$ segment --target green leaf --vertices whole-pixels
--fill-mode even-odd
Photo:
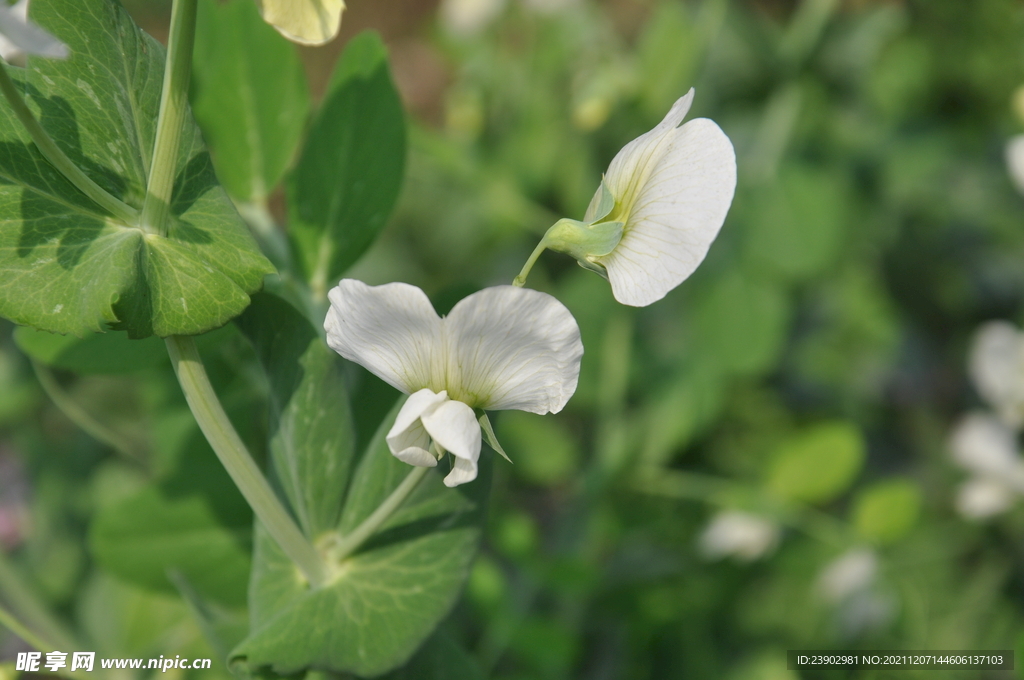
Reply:
[[[858,534],[864,538],[880,544],[892,544],[904,537],[913,527],[919,517],[922,501],[921,492],[917,484],[907,479],[891,479],[876,483],[860,492],[856,498],[853,511],[853,523]]]
[[[253,296],[253,304],[236,322],[253,344],[270,382],[270,448],[277,479],[305,533],[314,538],[336,527],[354,459],[355,438],[348,396],[342,373],[342,359],[329,348],[303,315],[281,298],[265,293]]]
[[[836,171],[803,165],[783,166],[777,181],[755,190],[743,204],[742,214],[750,228],[744,245],[747,258],[783,279],[796,282],[822,274],[839,256],[852,211],[850,193],[844,177]]]
[[[167,363],[168,357],[164,342],[155,337],[138,340],[130,340],[125,333],[115,332],[89,334],[83,338],[40,331],[29,327],[17,327],[13,335],[15,342],[20,349],[35,360],[53,367],[85,374],[97,374],[126,373]]]
[[[0,315],[43,330],[80,335],[105,329],[106,324],[128,331],[132,338],[200,333],[219,326],[241,312],[272,266],[262,255],[216,180],[198,130],[190,118],[183,129],[168,234],[163,238],[108,216],[44,161],[4,100],[0,108]],[[136,27],[122,7],[111,0],[38,0],[32,4],[32,19],[70,45],[72,56],[67,60],[30,59],[27,70],[12,70],[17,85],[56,144],[98,184],[127,204],[141,209],[153,145],[163,71],[164,48]]]
[[[218,177],[230,194],[239,200],[261,202],[272,192],[295,155],[310,108],[309,93],[302,67],[293,45],[262,20],[252,0],[231,0],[225,3],[206,0],[199,4],[193,74],[193,111],[211,151]]]
[[[811,503],[817,503],[832,500],[848,488],[853,481],[863,464],[865,444],[860,430],[849,422],[838,421],[816,425],[781,443],[769,470],[768,487],[774,492],[785,498]]]
[[[381,677],[382,680],[484,680],[485,676],[474,658],[442,627],[424,643],[419,652],[404,666]]]
[[[258,526],[252,580],[250,587],[251,635],[232,654],[233,665],[252,672],[268,669],[282,676],[310,667],[369,676],[379,675],[403,665],[450,611],[465,581],[481,535],[485,500],[490,479],[490,456],[484,456],[477,481],[450,490],[442,484],[445,464],[432,471],[401,507],[359,551],[337,566],[332,583],[318,590],[309,591],[292,564]],[[384,437],[397,413],[397,406],[379,428],[353,475],[338,530],[344,536],[368,516],[412,470],[390,454]]]
[[[401,103],[390,76],[385,48],[379,36],[370,32],[361,34],[349,42],[335,70],[328,93],[312,124],[299,161],[287,184],[291,235],[302,267],[316,294],[321,295],[365,252],[383,226],[396,200],[402,179],[405,159],[405,125]]]
[[[89,539],[93,556],[106,570],[132,583],[149,589],[175,592],[167,573],[172,570],[180,572],[201,596],[232,606],[243,605],[246,600],[246,582],[250,564],[249,549],[251,512],[196,428],[192,437],[184,442],[182,456],[174,475],[159,484],[151,484],[135,494],[100,509],[91,523]]]

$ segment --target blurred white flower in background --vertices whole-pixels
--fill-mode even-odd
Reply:
[[[699,539],[699,544],[702,554],[709,559],[717,559],[732,557],[742,561],[754,561],[774,550],[779,541],[779,527],[774,522],[754,514],[730,510],[721,512],[713,517]]]
[[[340,29],[342,13],[346,8],[344,0],[255,0],[262,18],[285,37],[293,42],[308,45],[322,45],[336,37]]]
[[[1024,135],[1018,135],[1011,138],[1006,147],[1005,154],[1008,170],[1012,180],[1018,191],[1024,194]]]
[[[523,4],[530,10],[540,14],[556,14],[580,5],[582,0],[523,0]]]
[[[970,376],[977,391],[995,410],[1008,425],[1019,428],[1024,421],[1024,335],[1013,325],[1005,321],[991,321],[982,325],[975,334],[970,351],[968,367]]]
[[[823,568],[816,582],[816,590],[830,603],[837,604],[860,592],[867,590],[874,584],[878,570],[878,557],[873,550],[866,548],[853,548],[833,560]]]
[[[972,476],[960,486],[955,503],[957,511],[966,518],[978,521],[1007,511],[1024,492],[1024,462],[1019,451],[1016,435],[1024,422],[1024,335],[1014,325],[1004,321],[991,321],[980,326],[971,343],[968,360],[968,373],[977,392],[992,408],[995,413],[977,412],[966,415],[953,429],[949,442],[953,460]]]
[[[506,6],[506,0],[443,0],[439,10],[439,17],[442,25],[448,33],[461,37],[472,37],[482,32],[500,16]]]
[[[578,325],[569,310],[552,296],[538,291],[507,286],[489,287],[458,302],[447,317],[439,317],[423,290],[401,282],[372,287],[354,279],[343,279],[329,294],[331,305],[324,323],[328,345],[345,358],[360,364],[383,380],[409,395],[386,439],[393,456],[417,467],[434,467],[446,451],[454,455],[453,467],[444,484],[452,487],[475,479],[481,446],[481,421],[472,409],[521,410],[539,414],[559,412],[576,390],[583,350]]]
[[[0,0],[0,55],[7,63],[27,55],[33,55],[61,59],[68,57],[70,53],[68,48],[65,44],[49,33],[28,20],[28,8],[29,0],[20,0],[14,5],[8,6],[4,1]]]
[[[1000,513],[1008,509],[1019,494],[1024,493],[1024,462],[1018,452],[1015,432],[997,418],[981,413],[973,413],[966,416],[955,428],[949,441],[954,461],[972,474],[972,478],[961,486],[956,502],[957,510],[966,517],[972,519],[983,519]]]

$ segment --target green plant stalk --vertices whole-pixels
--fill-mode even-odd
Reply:
[[[32,590],[11,565],[2,551],[0,551],[0,594],[9,605],[28,622],[31,627],[41,632],[43,637],[59,647],[51,647],[48,651],[67,648],[79,650],[83,649],[69,632],[55,619],[51,613],[35,596]],[[27,642],[34,644],[29,638],[23,638]],[[19,631],[11,628],[16,634],[21,635]]]
[[[516,287],[523,287],[530,272],[541,254],[547,247],[547,242],[546,238],[542,238],[524,265],[520,273],[513,280],[512,285]]]
[[[194,341],[188,336],[172,336],[165,339],[173,366],[189,406],[202,431],[220,460],[262,524],[284,552],[298,567],[312,587],[319,587],[326,582],[326,568],[322,559],[283,506],[249,453],[224,411],[209,380]]]
[[[142,228],[148,232],[166,236],[168,229],[168,221],[179,150],[179,140],[188,108],[188,91],[194,42],[197,10],[197,0],[174,0],[172,12],[165,69],[153,156],[149,172],[147,190],[141,218]]]
[[[19,621],[9,612],[0,605],[0,624],[8,629],[38,651],[44,653],[58,651],[54,645],[48,643],[36,635]],[[65,669],[58,669],[54,674],[73,680],[85,680],[91,677],[88,672],[78,671],[72,672]],[[40,667],[46,672],[44,664],[40,663]],[[40,660],[45,662],[45,658]],[[81,651],[73,650],[68,651]]]
[[[110,447],[134,464],[144,464],[142,458],[137,454],[129,441],[118,433],[98,421],[68,395],[59,384],[51,371],[33,359],[31,364],[37,378],[45,393],[64,415],[74,424],[95,440]]]
[[[0,60],[0,89],[20,121],[45,159],[86,196],[117,219],[130,225],[136,224],[139,216],[138,211],[111,195],[85,174],[56,144],[37,120],[18,91],[2,60]]]
[[[366,542],[403,503],[432,469],[428,467],[415,467],[381,504],[349,534],[341,538],[330,550],[330,557],[333,562],[340,563],[353,553]]]

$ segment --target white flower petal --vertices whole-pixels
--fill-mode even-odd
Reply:
[[[448,400],[423,415],[422,420],[424,427],[436,443],[456,457],[472,462],[474,466],[479,458],[481,447],[481,429],[473,411],[470,407],[459,401]]]
[[[453,461],[452,469],[443,481],[446,486],[451,488],[474,480],[477,476],[478,472],[476,461],[469,461],[461,458],[455,457]]]
[[[409,464],[420,467],[434,467],[437,463],[436,458],[427,451],[430,437],[421,421],[421,417],[435,409],[447,400],[447,394],[443,391],[437,394],[425,388],[409,396],[397,415],[396,420],[386,437],[389,448],[395,457]]]
[[[510,286],[486,288],[460,301],[445,320],[446,340],[451,354],[448,381],[450,397],[481,408],[498,410],[515,409],[541,414],[560,411],[576,389],[583,350],[578,326],[568,309],[552,296],[538,291]]]
[[[969,480],[960,487],[956,499],[956,507],[959,513],[968,519],[979,520],[999,514],[1008,510],[1016,499],[1016,494],[1005,485],[996,480],[978,477]]]
[[[606,267],[615,298],[621,303],[634,306],[644,306],[659,300],[689,276],[703,260],[724,221],[732,200],[736,184],[736,161],[732,144],[718,125],[707,119],[697,119],[669,132],[652,155],[657,155],[650,168],[641,173],[644,177],[624,226],[622,240],[612,252],[595,260]]]
[[[0,1],[0,34],[7,44],[0,54],[6,60],[21,53],[59,59],[67,58],[70,52],[65,44],[49,33],[27,19],[28,0],[24,0],[12,7]]]
[[[999,412],[1000,416],[1013,426],[1019,426],[1024,420],[1024,336],[1010,323],[1003,321],[992,321],[982,325],[975,335],[970,352],[968,369],[978,393]]]
[[[331,305],[324,323],[328,345],[345,358],[360,364],[389,384],[406,393],[411,393],[431,385],[431,375],[443,372],[443,367],[432,366],[432,362],[443,362],[442,323],[425,294],[417,287],[402,283],[393,283],[372,287],[354,279],[343,279],[329,294]]]
[[[666,116],[656,127],[627,144],[613,159],[605,176],[604,181],[619,204],[630,203],[667,150],[669,140],[690,109],[695,92],[692,87],[687,94],[677,100]],[[591,222],[594,218],[594,211],[600,199],[601,189],[599,188],[587,211],[584,222]]]
[[[315,45],[323,44],[334,38],[340,30],[341,16],[346,6],[344,0],[256,0],[261,16],[279,32],[291,41],[302,44]]]

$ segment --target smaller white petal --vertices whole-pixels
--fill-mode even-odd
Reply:
[[[578,325],[569,310],[555,298],[539,291],[511,286],[498,286],[482,290],[460,301],[445,320],[445,332],[450,355],[448,381],[451,397],[481,408],[496,410],[516,409],[541,414],[560,411],[576,389],[583,349]]]
[[[399,413],[386,438],[390,450],[395,457],[409,464],[419,467],[435,467],[438,461],[428,450],[430,436],[424,427],[421,418],[447,401],[447,394],[443,391],[437,395],[428,389],[422,389],[409,396]]]
[[[444,372],[432,363],[443,360],[442,323],[424,292],[415,286],[402,283],[393,283],[372,287],[354,279],[344,279],[328,293],[331,305],[324,322],[328,345],[345,358],[360,364],[382,379],[403,392],[410,393],[431,385],[431,376]]]
[[[470,407],[459,401],[448,400],[425,413],[421,419],[426,430],[436,443],[456,457],[472,462],[474,467],[479,457],[481,448],[481,429],[473,411]]]
[[[470,461],[456,457],[451,460],[453,460],[452,468],[448,475],[443,479],[444,484],[450,488],[472,481],[477,477],[478,471],[477,465],[475,461]]]
[[[27,2],[22,2],[12,7],[8,6],[5,2],[0,1],[0,33],[15,50],[13,54],[9,51],[3,58],[14,56],[19,52],[27,54],[60,59],[68,57],[70,53],[68,48],[65,44],[49,33],[27,19]]]
[[[1024,135],[1016,135],[1008,143],[1006,149],[1006,160],[1009,173],[1014,184],[1019,192],[1024,193]]]
[[[960,487],[956,499],[956,507],[959,513],[968,519],[977,520],[985,519],[1004,512],[1010,508],[1016,499],[1016,495],[1010,488],[996,480],[978,477],[969,480]]]
[[[1015,326],[1005,321],[993,321],[983,324],[975,334],[970,351],[968,369],[978,393],[999,412],[1000,416],[1013,426],[1018,426],[1024,422],[1024,337]]]

